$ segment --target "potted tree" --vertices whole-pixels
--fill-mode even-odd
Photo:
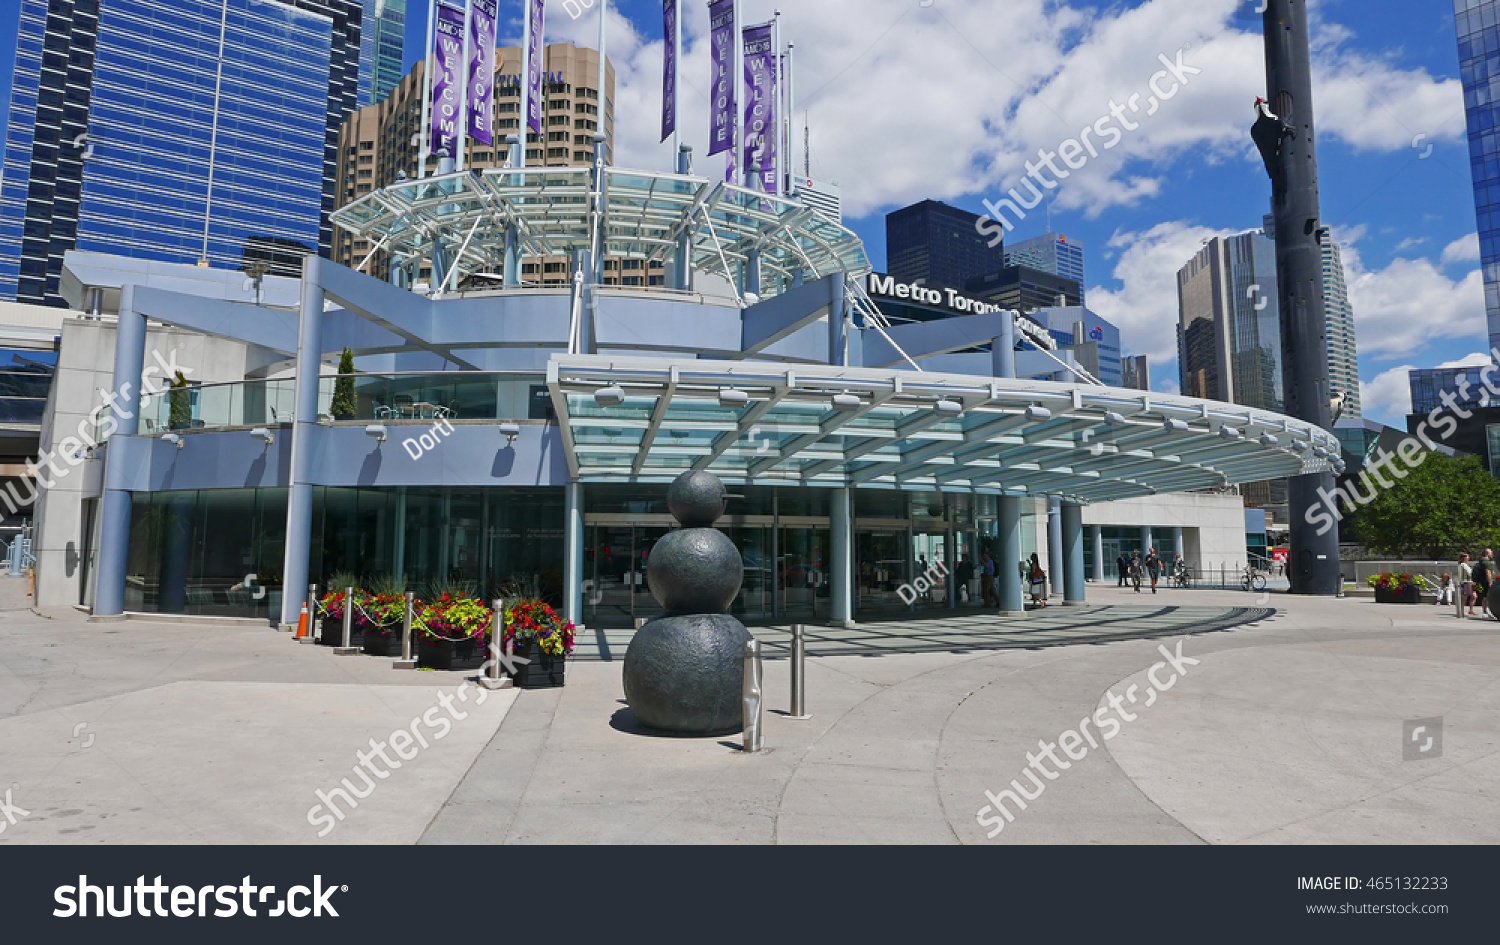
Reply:
[[[1387,604],[1415,604],[1419,602],[1419,589],[1410,573],[1383,573],[1371,577],[1368,582],[1374,589],[1376,603]]]
[[[168,425],[171,430],[185,430],[192,426],[191,396],[188,382],[182,372],[178,370],[170,384]]]
[[[346,346],[342,351],[330,409],[331,414],[335,420],[352,420],[357,414],[357,404],[354,373],[354,358],[352,350]]]
[[[573,652],[575,628],[571,622],[562,620],[548,603],[535,599],[520,600],[508,609],[505,617],[504,638],[510,645],[515,656],[523,658],[528,662],[517,664],[514,677],[516,686],[528,689],[562,687],[565,683],[565,665],[567,656]]]
[[[446,670],[479,669],[486,663],[489,634],[494,612],[478,599],[466,595],[446,593],[422,608],[413,626],[418,640],[418,662],[421,667]]]

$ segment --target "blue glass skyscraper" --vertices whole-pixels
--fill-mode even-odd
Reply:
[[[237,268],[254,259],[293,258],[302,251],[329,254],[338,127],[344,113],[356,106],[361,0],[22,0],[17,60],[7,130],[4,182],[0,190],[0,297],[59,305],[58,282],[64,252],[76,248],[158,260]]]
[[[363,0],[358,103],[360,107],[384,100],[404,76],[404,45],[406,0]]]
[[[1461,76],[1465,100],[1472,175],[1475,194],[1489,337],[1492,348],[1500,344],[1500,0],[1454,0]]]

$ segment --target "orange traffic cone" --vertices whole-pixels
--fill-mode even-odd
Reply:
[[[300,640],[305,639],[308,635],[308,623],[309,617],[307,603],[303,602],[298,627],[296,632],[295,639]]]

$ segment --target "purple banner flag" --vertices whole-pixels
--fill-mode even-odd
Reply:
[[[528,15],[530,19],[530,35],[527,125],[540,136],[543,132],[544,15],[545,0],[528,0]],[[603,89],[600,93],[600,127],[603,127],[604,112]]]
[[[678,10],[677,0],[663,0],[664,35],[665,39],[663,93],[662,130],[661,140],[664,141],[676,131],[676,91],[677,76],[676,37]]]
[[[472,0],[470,46],[471,52],[469,87],[470,137],[491,147],[494,143],[493,122],[493,100],[496,50],[495,46],[498,0]]]
[[[747,97],[745,107],[743,152],[742,159],[747,171],[755,162],[760,164],[761,189],[766,193],[779,194],[780,190],[776,168],[778,134],[776,53],[774,49],[772,24],[744,29],[744,75]]]
[[[434,31],[435,50],[434,57],[434,72],[432,77],[431,136],[431,152],[446,151],[450,157],[457,157],[462,106],[461,97],[462,56],[465,15],[463,10],[439,2]]]
[[[733,76],[734,48],[736,29],[734,7],[734,0],[717,0],[710,5],[712,84],[709,156],[734,149],[737,105],[736,96],[736,81]]]

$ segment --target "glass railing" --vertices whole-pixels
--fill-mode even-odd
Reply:
[[[357,374],[349,377],[325,376],[319,380],[318,419],[341,421],[390,422],[410,421],[551,419],[555,416],[545,374],[447,372],[400,374]],[[141,433],[151,435],[170,431],[245,426],[268,426],[292,422],[295,395],[294,378],[204,385],[152,395],[143,402]],[[339,381],[352,381],[353,409],[333,410]]]

